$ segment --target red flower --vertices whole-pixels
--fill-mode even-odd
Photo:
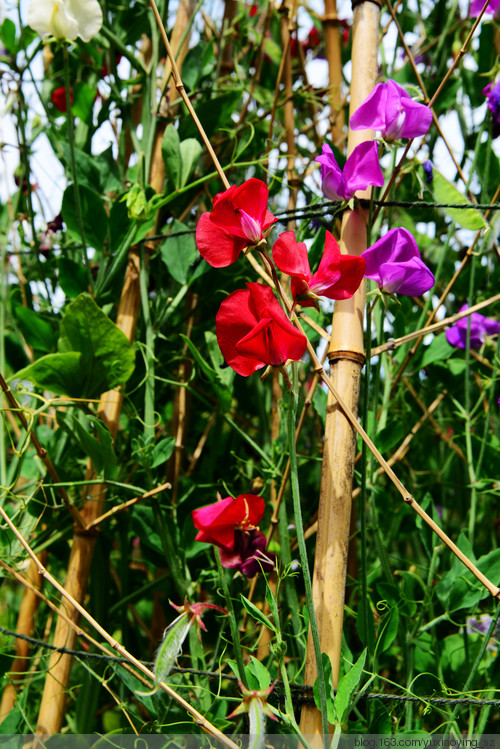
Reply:
[[[230,497],[203,508],[191,512],[195,527],[199,529],[196,540],[214,544],[219,547],[221,563],[223,567],[240,571],[249,578],[261,571],[269,572],[273,570],[276,555],[267,551],[267,540],[257,526],[264,513],[264,498],[251,494],[244,494],[234,499]]]
[[[67,104],[65,88],[64,85],[53,90],[51,96],[51,100],[53,104],[59,111],[63,113],[67,111]],[[73,105],[73,92],[70,88],[70,101]]]
[[[229,551],[233,551],[235,542],[235,530],[254,530],[264,514],[264,498],[251,494],[244,494],[235,498],[229,497],[210,505],[191,512],[195,527],[199,530],[196,540],[213,544]]]
[[[359,287],[365,271],[365,260],[361,257],[341,254],[338,244],[330,232],[326,231],[325,248],[317,273],[311,274],[306,245],[301,242],[296,242],[295,235],[291,230],[280,235],[273,247],[272,253],[275,264],[281,271],[291,276],[291,291],[294,301],[299,303],[303,306],[317,306],[316,300],[321,296],[336,300],[346,299],[351,297]]]
[[[225,267],[234,263],[245,248],[258,244],[264,236],[264,232],[277,220],[267,209],[268,188],[261,180],[251,178],[238,187],[234,186],[214,197],[214,206],[211,212],[202,214],[196,228],[196,241],[200,253],[208,263],[214,267]]]
[[[281,367],[288,360],[299,360],[304,353],[307,345],[307,338],[293,326],[284,312],[270,288],[257,283],[247,283],[247,290],[238,290],[229,295],[222,303],[216,316],[216,333],[220,349],[226,362],[239,374],[247,376],[268,365]]]

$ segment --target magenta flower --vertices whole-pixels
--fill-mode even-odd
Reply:
[[[213,544],[218,547],[222,566],[226,568],[239,570],[247,577],[254,577],[259,571],[270,572],[274,567],[276,555],[267,551],[267,539],[257,526],[264,514],[264,498],[246,493],[235,498],[222,499],[218,494],[218,502],[191,512],[193,523],[199,531],[196,540]]]
[[[495,138],[500,136],[500,80],[495,83],[491,82],[481,91],[487,98],[487,106],[492,115],[492,137]]]
[[[470,5],[469,14],[472,17],[477,17],[480,13],[484,5],[484,0],[472,0]],[[500,0],[491,0],[486,9],[485,14],[491,14],[496,15],[497,11],[500,11]]]
[[[350,126],[352,130],[372,129],[380,131],[384,139],[390,141],[402,138],[414,138],[425,134],[428,130],[432,121],[432,112],[428,107],[413,100],[405,90],[394,81],[389,79],[386,83],[378,83],[369,95],[350,118]]]
[[[341,254],[338,244],[330,232],[326,232],[324,253],[316,273],[311,274],[306,244],[297,242],[293,231],[288,231],[281,234],[275,243],[272,252],[274,261],[279,270],[291,276],[291,291],[294,301],[299,303],[303,306],[316,306],[318,297],[322,296],[333,300],[350,298],[358,288],[364,275],[365,261],[361,257]]]
[[[484,316],[478,313],[472,313],[470,316],[470,348],[479,350],[484,342],[486,337],[497,335],[500,331],[500,323]],[[468,318],[464,317],[446,331],[446,338],[449,344],[462,349],[466,348],[468,324]],[[460,312],[468,309],[468,305],[464,304],[460,310]]]
[[[433,274],[422,261],[415,239],[409,231],[403,228],[396,228],[389,231],[373,245],[360,255],[366,260],[365,277],[377,281],[379,288],[386,293],[396,293],[411,296],[418,296],[431,288],[435,281]]]
[[[321,164],[322,191],[325,197],[330,200],[348,200],[353,197],[357,190],[364,190],[369,186],[383,186],[384,178],[379,163],[377,145],[375,141],[367,141],[358,145],[346,160],[343,172],[338,165],[331,148],[327,145],[323,145],[322,154],[314,159]]]

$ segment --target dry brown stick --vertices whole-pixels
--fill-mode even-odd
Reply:
[[[10,388],[0,372],[0,386],[11,408],[13,413],[16,413],[21,424],[25,430],[38,456],[46,468],[54,483],[60,483],[60,478],[48,455],[46,450],[42,446],[32,428],[30,428],[23,411],[24,411],[18,403]],[[78,510],[72,503],[64,487],[58,486],[58,491],[65,505],[72,516],[79,526],[83,528],[83,520]]]
[[[348,544],[350,532],[352,481],[354,463],[355,435],[348,412],[356,422],[360,372],[364,363],[363,320],[365,301],[365,282],[359,289],[351,299],[336,302],[329,353],[331,364],[330,379],[316,366],[317,358],[313,348],[309,346],[308,350],[322,379],[328,382],[329,391],[318,519],[318,531],[313,580],[313,597],[321,648],[330,658],[332,665],[333,686],[337,687],[340,663],[340,649],[342,633]],[[377,2],[359,2],[354,9],[352,51],[351,115],[371,91],[375,83],[378,67],[377,61],[380,8]],[[354,211],[344,213],[340,242],[342,252],[360,255],[366,248],[366,216]],[[304,735],[322,733],[321,713],[316,707],[303,706],[300,727]],[[311,634],[309,633],[304,679],[306,684],[313,685],[317,675],[316,661]],[[348,154],[363,141],[374,139],[371,130],[350,131],[348,137]],[[369,190],[362,197],[370,197]]]
[[[191,117],[194,121],[200,135],[219,175],[226,189],[228,189],[230,185],[210,142],[185,90],[177,64],[167,35],[160,15],[156,5],[155,0],[150,0],[150,4],[154,14],[167,52],[168,58],[172,67],[172,76],[174,80],[174,84],[185,104]]]
[[[128,509],[135,504],[159,493],[172,488],[170,483],[167,482],[145,493],[138,497],[133,498],[119,505],[115,506],[108,511],[88,523],[85,527],[85,532],[101,524],[105,520],[116,515],[117,514]]]
[[[210,432],[216,421],[217,414],[214,410],[210,416],[206,426],[197,444],[197,445],[190,458],[188,468],[186,472],[186,476],[191,475],[195,469],[197,463],[202,453]]]
[[[428,409],[424,406],[424,412],[422,416],[407,435],[393,454],[388,460],[388,465],[393,466],[403,458],[409,450],[410,444],[413,438],[427,420],[431,420],[431,414],[439,405],[445,397],[445,393],[441,393],[433,402]],[[304,536],[307,539],[317,532],[318,523],[317,518],[306,530]],[[359,496],[361,492],[361,487],[356,487],[351,494],[353,499]],[[381,465],[374,474],[378,477],[384,473],[384,468]]]
[[[443,431],[435,419],[430,415],[429,420],[439,438],[446,443],[448,447],[452,450],[465,462],[467,462],[467,458],[459,446],[452,441]],[[402,381],[412,396],[419,407],[425,412],[425,405],[419,397],[416,391],[411,384],[407,377],[403,377]],[[444,396],[447,393],[443,393]]]
[[[112,637],[86,610],[79,602],[74,599],[67,591],[47,570],[39,561],[29,545],[14,525],[1,506],[0,514],[30,557],[37,565],[38,571],[45,579],[53,585],[63,598],[84,617],[108,644],[154,683],[155,679],[153,672],[145,666]],[[191,715],[195,718],[196,722],[201,728],[215,737],[231,749],[237,749],[235,744],[226,737],[185,700],[162,681],[159,686]]]
[[[66,590],[48,571],[40,562],[25,539],[19,532],[1,506],[0,514],[30,557],[37,566],[38,574],[42,575],[60,594],[69,603],[71,608],[76,608],[79,612],[110,646],[153,683],[155,683],[154,673],[131,654],[108,633],[86,610],[83,606],[70,596]],[[238,749],[236,744],[226,737],[201,714],[164,682],[160,682],[159,687],[187,711],[201,728],[219,740],[230,749]],[[68,622],[78,635],[89,637],[72,619],[66,618]],[[7,567],[1,559],[0,566]],[[96,640],[92,641],[100,648]]]
[[[341,105],[342,95],[342,66],[339,27],[339,22],[336,4],[336,0],[324,0],[324,14],[321,20],[324,28],[326,57],[328,62],[329,75],[328,98],[330,109],[330,129],[332,141],[337,145],[343,134],[344,122],[344,111]]]
[[[27,669],[30,650],[30,643],[22,639],[16,639],[15,646],[16,656],[6,677],[11,680],[4,689],[0,706],[0,722],[14,706],[17,695],[17,684],[22,678]],[[32,634],[39,598],[32,590],[25,589],[19,611],[16,627],[16,632],[28,636]],[[29,580],[33,586],[40,586],[41,580],[38,574],[38,566],[31,560],[27,572]],[[44,550],[40,555],[39,559],[43,563],[48,553]]]
[[[425,326],[419,329],[397,339],[391,340],[371,350],[371,355],[375,356],[386,351],[391,351],[412,340],[420,338],[430,333],[440,331],[445,328],[456,323],[461,319],[468,317],[474,313],[500,301],[500,293],[463,311],[444,319],[440,322]]]

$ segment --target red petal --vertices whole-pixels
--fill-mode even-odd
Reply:
[[[278,269],[287,274],[293,276],[309,281],[311,275],[306,244],[297,242],[293,231],[288,231],[283,233],[279,236],[272,249],[273,259]]]
[[[211,213],[204,213],[200,218],[196,230],[196,240],[198,249],[203,258],[212,266],[218,268],[229,266],[237,260],[241,252],[248,244],[248,240],[228,234],[223,228],[213,221]]]
[[[338,300],[350,298],[358,289],[363,278],[366,265],[364,258],[356,256],[341,255],[340,266],[341,275],[336,285],[322,292],[322,295],[328,298]]]
[[[264,498],[254,495],[240,495],[234,499],[230,497],[205,507],[192,511],[193,523],[200,532],[196,535],[196,540],[213,543],[227,549],[232,550],[234,546],[234,533],[235,527],[253,527],[262,519],[264,512]]]
[[[239,374],[243,376],[248,376],[257,370],[265,366],[265,362],[260,362],[240,355],[236,349],[237,342],[246,335],[258,322],[251,301],[251,296],[248,290],[237,290],[228,296],[222,303],[217,313],[215,321],[218,344],[226,362]]]

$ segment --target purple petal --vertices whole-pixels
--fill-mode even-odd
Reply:
[[[321,164],[321,168],[322,190],[325,197],[330,200],[345,200],[352,196],[347,194],[344,175],[337,163],[332,150],[326,143],[322,148],[322,154],[314,159]]]
[[[386,122],[385,115],[387,92],[386,84],[380,82],[374,88],[367,98],[361,104],[350,118],[349,124],[352,130],[358,130],[370,128],[376,130],[384,130]]]
[[[426,134],[432,122],[432,112],[430,108],[409,98],[404,100],[403,105],[405,112],[405,119],[403,128],[401,134],[397,137],[414,138]]]
[[[347,188],[346,192],[351,196],[358,190],[364,190],[371,185],[380,187],[384,185],[384,177],[379,162],[377,143],[374,141],[367,141],[356,146],[347,160],[344,169],[344,176]]]
[[[379,285],[384,292],[391,293],[396,293],[409,296],[418,296],[426,292],[434,285],[435,281],[433,274],[427,267],[420,258],[415,257],[405,262],[392,262],[386,263],[380,266],[379,273],[380,280]]]
[[[382,263],[386,263],[392,261],[399,262],[409,260],[413,257],[420,257],[416,242],[412,234],[407,230],[403,228],[395,228],[390,230],[373,245],[362,253],[362,257],[364,257],[366,262],[366,267],[365,276],[378,281],[379,273],[379,269]]]

